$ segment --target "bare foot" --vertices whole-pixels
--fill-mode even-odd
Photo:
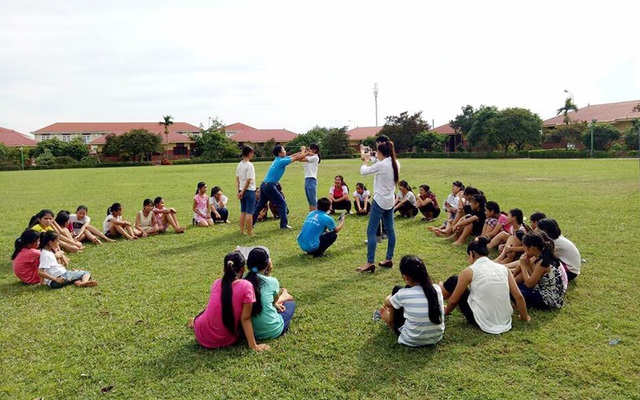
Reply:
[[[86,282],[75,281],[77,282],[73,283],[78,287],[94,287],[98,285],[98,284],[96,281],[90,280]]]
[[[451,244],[453,246],[459,246],[464,244],[458,241],[456,241]]]
[[[187,327],[191,329],[194,329],[194,324],[195,318],[190,318],[187,323]]]
[[[293,301],[294,299],[295,298],[291,295],[289,293],[286,288],[283,288],[280,296],[278,300],[283,302],[288,301]]]

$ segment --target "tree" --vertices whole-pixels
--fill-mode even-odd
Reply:
[[[73,158],[78,161],[83,160],[81,159],[89,154],[89,150],[87,145],[80,138],[76,138],[71,141],[65,144],[63,148],[63,156],[68,156]]]
[[[631,126],[625,130],[624,136],[624,140],[627,150],[638,150],[639,143],[638,141],[638,137],[640,126],[640,120],[636,118],[632,120]],[[640,108],[640,106],[636,107]]]
[[[449,122],[451,126],[455,131],[456,133],[460,134],[465,138],[471,130],[474,121],[474,117],[475,111],[471,105],[468,105],[461,108],[462,110],[462,114],[457,115],[454,119]]]
[[[398,116],[390,116],[386,117],[386,123],[378,134],[379,135],[387,135],[394,143],[395,148],[397,152],[411,151],[414,145],[416,137],[420,132],[428,131],[430,127],[428,123],[422,119],[422,112],[420,111],[410,116],[407,112],[403,112]]]
[[[572,96],[568,96],[565,101],[565,102],[564,106],[559,108],[556,115],[558,115],[563,114],[564,118],[564,121],[565,125],[569,125],[571,122],[571,120],[568,114],[571,111],[578,112],[578,108],[573,102]]]
[[[499,112],[496,106],[485,106],[481,105],[479,109],[474,112],[472,119],[471,127],[467,135],[467,142],[469,148],[481,145],[487,146],[491,150],[497,145],[491,142],[490,132],[491,120],[496,117]]]
[[[207,129],[200,128],[201,133],[200,137],[194,137],[195,144],[195,148],[192,154],[207,161],[216,161],[228,158],[233,158],[238,156],[239,152],[237,144],[226,136],[224,124],[216,118],[212,122],[211,126]]]
[[[508,108],[498,112],[491,121],[490,125],[488,141],[499,145],[503,147],[504,152],[508,152],[510,145],[515,145],[517,151],[521,151],[525,145],[539,146],[542,136],[541,134],[542,122],[541,118],[527,109],[519,108]]]
[[[163,121],[160,121],[159,124],[164,126],[164,132],[167,145],[169,142],[168,136],[169,134],[169,126],[173,124],[173,117],[170,115],[166,115],[164,116],[163,117]]]
[[[79,161],[89,153],[89,150],[86,144],[80,138],[76,138],[68,142],[64,142],[56,138],[53,138],[48,140],[44,140],[38,143],[37,147],[30,151],[30,157],[38,157],[43,154],[48,149],[54,157],[69,156]]]
[[[610,149],[612,142],[619,139],[621,135],[617,128],[610,124],[596,124],[593,130],[593,136],[594,150],[600,150],[605,151]],[[582,135],[583,143],[587,149],[591,149],[591,130],[589,129]]]
[[[112,156],[116,157],[120,156],[121,150],[121,137],[116,135],[112,133],[107,135],[105,139],[105,144],[102,149],[102,154],[105,156]]]
[[[330,129],[316,125],[304,134],[299,135],[291,141],[287,143],[286,147],[292,151],[298,151],[301,146],[309,147],[310,144],[315,143],[321,145]]]
[[[425,131],[417,135],[416,138],[415,145],[418,151],[425,150],[429,152],[436,151],[442,151],[444,143],[446,139],[444,135],[439,134],[432,132]]]
[[[341,128],[330,128],[321,146],[321,151],[325,154],[335,155],[342,154],[349,154],[349,137],[346,133],[348,127],[343,127]]]
[[[375,144],[376,138],[375,136],[370,136],[361,141],[363,146],[367,146],[371,148],[375,148]]]
[[[144,129],[134,129],[120,136],[120,155],[129,155],[134,162],[137,160],[141,162],[142,156],[154,153],[160,153],[162,150],[162,140],[160,136],[149,132]]]
[[[577,122],[567,125],[561,126],[555,129],[546,132],[543,139],[545,143],[559,143],[566,142],[567,146],[572,145],[581,142],[582,135],[588,128],[587,123],[583,121],[584,122]]]

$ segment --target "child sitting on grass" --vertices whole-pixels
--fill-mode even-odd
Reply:
[[[12,256],[12,268],[15,275],[23,282],[27,284],[37,284],[42,281],[38,273],[38,269],[40,257],[40,252],[38,249],[40,234],[32,229],[26,229],[15,242],[15,250]]]
[[[122,219],[123,209],[122,205],[119,203],[113,203],[107,210],[107,215],[103,223],[103,229],[104,233],[107,237],[114,238],[122,236],[129,240],[134,240],[142,235],[141,231],[134,229],[129,221]]]
[[[83,205],[78,206],[75,214],[71,214],[69,218],[70,228],[71,229],[75,239],[81,242],[88,240],[95,244],[102,244],[102,240],[109,242],[114,242],[115,240],[109,238],[102,232],[90,224],[91,219],[87,214],[88,208]]]
[[[154,199],[154,205],[153,212],[157,221],[158,225],[162,232],[167,232],[166,231],[170,225],[176,233],[183,233],[187,230],[185,227],[181,227],[177,219],[177,212],[175,208],[171,208],[165,207],[164,199],[160,195]]]
[[[296,307],[292,297],[285,288],[281,289],[277,279],[270,276],[273,268],[268,252],[264,248],[256,247],[250,251],[247,260],[248,273],[244,278],[253,285],[256,298],[252,311],[252,322],[255,338],[260,339],[276,338],[285,334],[288,329]]]
[[[47,209],[43,209],[37,214],[32,217],[29,223],[29,228],[34,230],[39,233],[50,231],[54,231],[60,235],[61,235],[59,241],[61,247],[65,250],[72,253],[76,253],[83,250],[84,246],[80,243],[72,238],[63,235],[63,230],[55,221],[53,212]]]
[[[239,251],[234,251],[227,254],[224,259],[224,274],[222,279],[218,279],[213,283],[208,304],[205,310],[189,321],[187,326],[194,329],[196,339],[200,345],[206,348],[219,348],[233,345],[240,339],[241,334],[245,336],[250,348],[256,351],[269,350],[269,346],[265,344],[256,344],[251,317],[253,304],[256,300],[252,283],[241,278],[245,271],[245,259]]]
[[[145,237],[149,235],[154,235],[161,232],[161,230],[154,215],[153,211],[154,205],[151,199],[146,198],[143,202],[143,209],[136,214],[135,229],[141,232],[141,236]]]
[[[38,273],[45,284],[54,289],[62,288],[64,286],[72,283],[78,287],[91,287],[99,285],[96,281],[92,280],[90,272],[81,270],[68,270],[63,266],[59,264],[53,251],[58,247],[59,235],[53,231],[48,231],[43,233],[40,242],[40,259]]]

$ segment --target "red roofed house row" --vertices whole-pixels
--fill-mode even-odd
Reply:
[[[359,151],[360,146],[363,140],[369,137],[375,137],[383,128],[379,126],[374,127],[357,127],[346,132],[349,137],[349,146]]]
[[[241,123],[235,123],[225,127],[225,133],[230,139],[236,142],[241,146],[245,143],[265,143],[273,139],[276,144],[284,145],[295,138],[298,134],[285,129],[257,129]]]
[[[629,101],[594,105],[589,105],[583,108],[579,108],[577,112],[569,111],[568,116],[572,123],[579,122],[585,122],[589,123],[594,119],[599,123],[608,123],[614,126],[622,132],[631,126],[632,119],[640,118],[640,100]],[[543,130],[551,130],[564,125],[564,115],[560,114],[543,122]]]
[[[8,129],[0,127],[0,143],[2,143],[8,147],[37,147],[37,142],[24,134]]]
[[[110,134],[121,135],[134,129],[144,129],[150,132],[161,136],[164,153],[168,153],[176,158],[190,158],[191,146],[194,142],[188,135],[196,135],[200,133],[200,128],[184,122],[175,122],[168,127],[169,134],[165,135],[164,126],[157,122],[87,123],[74,122],[70,123],[63,122],[50,125],[33,132],[37,142],[54,138],[67,142],[77,138],[81,138],[83,142],[91,146],[91,151],[100,152],[106,141],[106,136]]]
[[[445,152],[455,152],[459,146],[463,146],[467,143],[465,143],[461,133],[456,132],[454,128],[448,123],[429,130],[437,134],[446,135],[448,136],[444,144],[444,148]]]

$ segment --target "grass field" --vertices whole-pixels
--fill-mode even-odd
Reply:
[[[0,212],[0,355],[0,397],[9,399],[100,398],[102,388],[113,387],[104,396],[122,398],[319,398],[612,399],[639,398],[640,357],[639,332],[640,197],[637,160],[407,160],[402,160],[401,177],[414,186],[427,182],[442,202],[454,179],[479,188],[504,209],[519,207],[528,215],[539,210],[558,220],[564,234],[576,244],[587,261],[577,282],[570,285],[563,310],[551,312],[532,311],[530,324],[514,319],[513,330],[495,337],[468,326],[458,310],[447,319],[445,337],[436,347],[413,349],[398,345],[392,332],[371,320],[371,313],[401,277],[397,267],[362,276],[353,270],[365,261],[365,218],[350,217],[327,258],[314,259],[302,254],[294,241],[298,231],[281,231],[273,220],[256,225],[257,238],[252,240],[237,233],[238,201],[230,200],[232,224],[206,229],[191,226],[191,203],[197,181],[220,186],[233,198],[235,164],[4,172],[0,172],[1,207]],[[143,240],[93,246],[72,257],[72,266],[90,270],[100,285],[96,288],[51,290],[43,286],[24,286],[12,275],[10,258],[14,242],[32,215],[43,208],[74,210],[80,203],[88,206],[93,225],[100,228],[108,206],[115,201],[125,204],[124,217],[132,221],[144,198],[163,195],[167,205],[178,209],[180,222],[190,225],[185,235],[168,234]],[[184,324],[207,304],[211,281],[221,276],[223,256],[237,245],[268,245],[272,253],[276,277],[296,298],[298,308],[287,336],[269,342],[272,351],[256,354],[244,345],[213,351],[200,348]],[[442,279],[466,266],[465,251],[429,234],[423,222],[396,219],[396,262],[404,254],[420,254],[434,280]],[[319,195],[326,194],[335,174],[343,174],[352,191],[359,180],[372,187],[372,179],[359,177],[359,160],[324,160],[320,165]],[[306,212],[301,165],[290,165],[282,182],[291,212],[290,224],[299,229]],[[258,182],[263,178],[269,163],[256,163]],[[387,242],[378,247],[377,260],[383,257]]]

